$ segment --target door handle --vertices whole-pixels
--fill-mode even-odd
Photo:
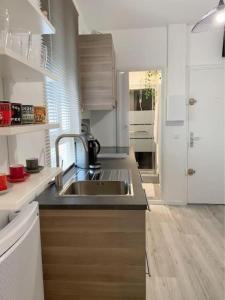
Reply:
[[[128,132],[131,134],[135,134],[140,133],[138,134],[144,133],[142,134],[147,134],[150,132],[146,131],[142,130],[144,131],[132,131]]]
[[[193,132],[191,132],[190,135],[190,147],[193,148],[194,146],[194,142],[197,141],[198,141],[202,138],[198,137],[195,137]]]

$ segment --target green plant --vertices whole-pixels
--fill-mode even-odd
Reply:
[[[152,100],[153,104],[153,107],[155,107],[155,100],[156,92],[154,88],[153,87],[153,82],[160,80],[161,80],[161,74],[160,72],[156,70],[157,71],[148,71],[146,72],[145,83],[145,87],[144,94],[146,98],[147,99]]]

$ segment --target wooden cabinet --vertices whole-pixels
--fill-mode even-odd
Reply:
[[[114,109],[116,102],[116,81],[115,58],[112,35],[110,34],[92,34],[88,35],[79,35],[79,47],[80,69],[81,95],[81,101],[83,109],[88,110],[110,110]]]
[[[72,300],[76,299],[95,300],[146,300],[145,249],[145,211],[107,210],[41,210],[40,214],[44,277],[45,295],[45,300],[59,300],[63,299]]]

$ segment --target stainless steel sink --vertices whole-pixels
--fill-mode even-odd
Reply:
[[[132,177],[130,170],[118,169],[103,169],[96,171],[80,170],[70,178],[59,193],[60,198],[61,197],[92,196],[133,196],[133,192]]]
[[[122,181],[73,181],[66,185],[60,194],[60,196],[68,197],[69,196],[111,196],[109,195],[116,196],[122,196],[131,195],[132,193],[132,188],[130,184]]]

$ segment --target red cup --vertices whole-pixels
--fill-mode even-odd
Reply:
[[[8,189],[7,176],[6,174],[0,174],[0,191],[4,191]]]
[[[13,179],[20,179],[24,178],[25,173],[24,166],[22,165],[13,165],[11,166],[10,167],[10,177]]]

